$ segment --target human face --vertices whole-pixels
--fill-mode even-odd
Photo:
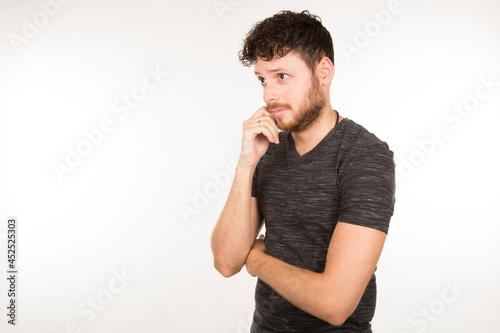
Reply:
[[[278,128],[284,131],[298,132],[302,132],[308,129],[318,118],[326,105],[326,97],[324,92],[321,88],[318,78],[314,75],[304,61],[297,55],[292,52],[281,58],[274,58],[270,61],[265,61],[258,59],[255,65],[255,73],[258,79],[260,80],[264,90],[264,99],[267,111],[271,113],[276,120]]]

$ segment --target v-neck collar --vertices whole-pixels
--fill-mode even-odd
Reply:
[[[318,153],[321,148],[328,140],[338,129],[339,126],[343,126],[344,121],[349,119],[348,118],[344,118],[330,130],[322,140],[315,146],[310,150],[301,156],[298,155],[292,135],[292,132],[286,132],[287,140],[287,145],[286,149],[287,151],[287,155],[291,161],[298,163],[303,163],[309,160],[313,160]]]

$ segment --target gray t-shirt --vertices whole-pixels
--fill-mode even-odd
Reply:
[[[372,228],[388,233],[390,219],[393,214],[395,199],[395,166],[392,153],[387,144],[350,119],[346,118],[340,122],[310,151],[299,157],[296,151],[291,132],[279,132],[280,144],[270,144],[268,150],[258,163],[253,177],[252,196],[258,198],[259,206],[265,218],[266,234],[266,253],[295,266],[317,272],[324,272],[328,247],[337,222],[341,221]],[[257,281],[255,300],[256,305],[251,333],[286,332],[372,332],[370,323],[374,315],[376,300],[376,281],[374,273],[356,309],[342,326],[334,326],[303,311],[287,301],[261,280]]]

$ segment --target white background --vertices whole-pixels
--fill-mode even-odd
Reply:
[[[2,0],[0,4],[0,291],[0,332],[215,332],[248,332],[253,308],[254,279],[244,271],[227,280],[213,269],[209,238],[229,192],[232,164],[238,159],[242,122],[263,105],[262,90],[251,69],[239,65],[237,55],[243,38],[253,24],[283,9],[308,10],[319,15],[334,38],[336,74],[331,89],[333,107],[386,141],[395,154],[398,174],[397,201],[387,241],[377,269],[378,300],[373,332],[496,332],[500,305],[499,220],[500,179],[498,162],[500,86],[500,2],[496,0],[402,0],[395,2],[396,12],[376,23],[391,2],[383,0],[341,1],[260,1],[224,0],[158,1],[154,0],[72,1],[51,8],[51,16],[43,12],[41,1]],[[6,240],[8,217],[18,218],[18,268],[17,326],[7,325]],[[101,136],[75,167],[58,178],[53,163],[65,164],[69,149],[85,146],[85,131],[93,131],[106,118],[114,128]],[[129,114],[115,112],[122,95],[139,94],[149,68],[165,74]],[[452,107],[468,105],[469,111],[459,116]],[[114,276],[125,272],[129,279],[121,285]],[[441,133],[439,142],[429,143],[435,132]],[[498,82],[487,90],[482,81]]]

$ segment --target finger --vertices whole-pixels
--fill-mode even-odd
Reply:
[[[263,112],[265,116],[269,117],[269,118],[274,125],[276,125],[276,129],[277,127],[277,121],[275,117],[274,118],[273,114],[268,111],[267,110],[264,106],[263,108]]]
[[[265,106],[264,106],[260,108],[251,116],[251,120],[252,118],[256,118],[264,116],[269,116],[274,119],[271,113],[267,111]]]
[[[250,120],[252,121],[246,121],[244,126],[244,130],[248,131],[252,134],[253,134],[254,139],[258,134],[262,134],[267,137],[267,139],[271,142],[276,143],[275,135],[271,129],[267,126],[265,126],[262,122],[260,126],[259,125],[258,127],[254,120]]]
[[[270,143],[271,142],[276,144],[277,143],[275,134],[274,134],[272,130],[271,130],[266,126],[262,126],[262,125],[257,127],[257,131],[266,136]]]
[[[277,133],[278,131],[277,122],[275,118],[271,115],[267,116],[267,115],[260,118],[256,118],[257,120],[262,119],[261,122],[264,120],[265,120],[271,124],[273,128],[274,128]]]
[[[256,126],[263,125],[268,127],[274,135],[275,138],[274,143],[279,143],[279,132],[277,127],[275,123],[270,118],[266,116],[267,117],[257,118]]]
[[[273,135],[273,143],[278,144],[279,142],[279,134],[277,128],[270,123],[268,119],[262,119],[261,118],[260,123],[261,124],[257,123],[257,126],[265,126]]]
[[[259,120],[258,119],[258,118],[263,117],[268,117],[268,118],[272,124],[276,127],[276,131],[278,131],[277,125],[277,121],[271,113],[267,111],[266,107],[263,106],[253,114],[250,118],[251,119]]]

